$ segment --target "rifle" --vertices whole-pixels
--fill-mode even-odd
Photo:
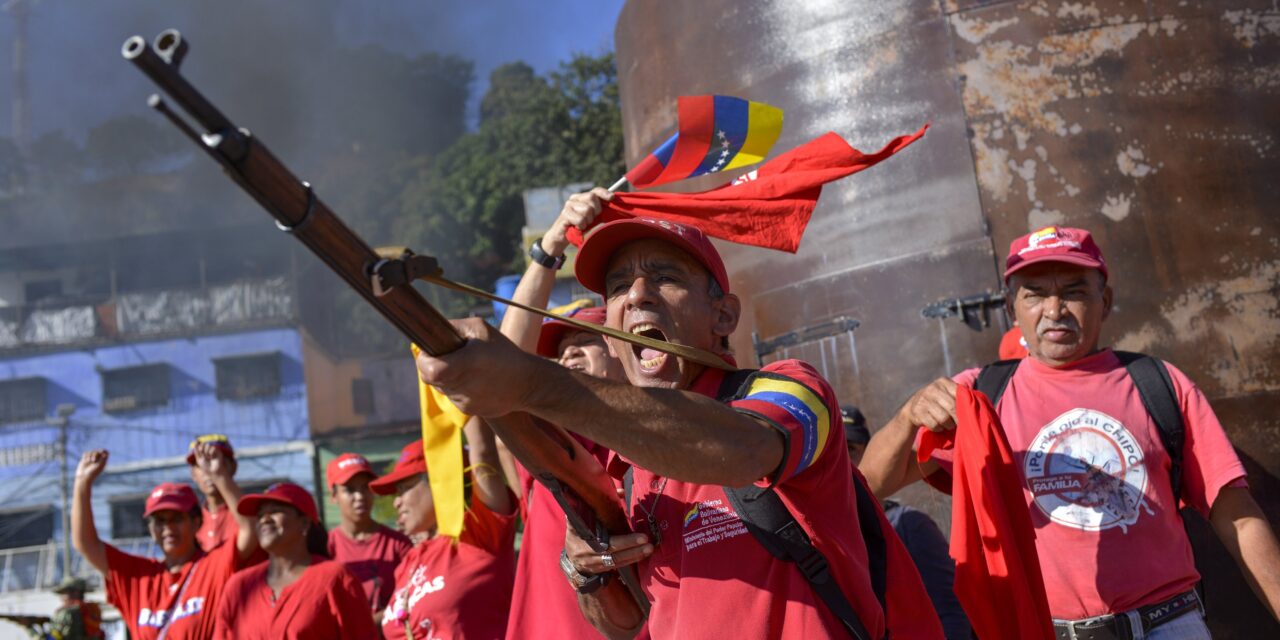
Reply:
[[[122,48],[122,55],[144,73],[194,120],[200,132],[153,93],[147,102],[223,167],[225,173],[270,214],[278,227],[303,243],[419,348],[431,355],[444,355],[464,346],[464,340],[435,308],[412,287],[414,279],[442,280],[436,260],[404,250],[398,255],[379,255],[338,218],[316,195],[310,184],[299,179],[247,129],[237,127],[177,71],[190,46],[176,29],[161,31],[151,47],[140,35],[128,38]],[[591,455],[561,428],[521,413],[485,420],[532,476],[549,489],[566,513],[571,528],[597,552],[607,552],[610,534],[630,533],[629,521],[611,478]],[[630,594],[647,616],[649,602],[640,589],[633,565],[618,571]]]
[[[23,627],[34,627],[38,625],[42,625],[50,622],[51,618],[47,616],[16,614],[0,614],[0,620],[5,620]]]

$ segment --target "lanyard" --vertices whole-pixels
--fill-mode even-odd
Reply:
[[[180,589],[176,598],[168,610],[165,619],[165,621],[158,634],[156,640],[164,640],[171,625],[174,619],[174,615],[181,603],[183,597],[193,575],[197,569],[201,558],[194,562],[184,578]]]

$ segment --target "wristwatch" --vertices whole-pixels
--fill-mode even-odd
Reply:
[[[532,243],[529,249],[529,255],[533,262],[552,270],[559,270],[563,265],[566,259],[565,255],[556,256],[552,256],[545,252],[541,244],[541,237]]]
[[[612,579],[613,571],[599,574],[586,574],[578,571],[569,559],[566,552],[562,551],[560,559],[560,567],[573,588],[578,594],[590,594],[607,585]]]

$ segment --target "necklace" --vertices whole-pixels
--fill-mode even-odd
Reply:
[[[663,477],[658,485],[652,501],[650,503],[650,508],[646,508],[642,501],[637,500],[636,505],[644,514],[648,527],[652,542],[655,548],[660,544],[662,535],[655,516],[658,503],[662,495],[669,478]]]

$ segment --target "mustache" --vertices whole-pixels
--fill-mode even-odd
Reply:
[[[1037,325],[1037,334],[1041,334],[1045,331],[1052,330],[1059,330],[1078,331],[1078,323],[1069,315],[1064,318],[1057,321],[1042,319]]]

